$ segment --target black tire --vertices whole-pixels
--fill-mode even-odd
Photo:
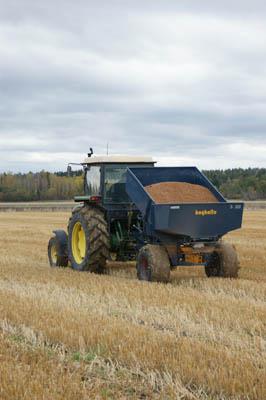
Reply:
[[[54,236],[55,237],[51,237],[48,243],[48,256],[49,262],[51,267],[67,267],[68,263],[67,248],[65,245],[65,243],[61,243],[58,237]]]
[[[107,223],[101,210],[95,207],[83,206],[85,207],[74,209],[68,225],[68,248],[69,258],[72,268],[79,271],[88,271],[98,273],[107,273],[106,262],[109,257],[109,237]],[[84,236],[84,246],[80,254],[75,251],[75,227],[80,226]]]
[[[233,245],[223,242],[219,242],[217,245],[217,249],[211,254],[208,260],[205,265],[205,272],[208,277],[237,278],[240,267],[238,259],[237,253]]]
[[[158,245],[152,245],[148,244],[141,248],[138,254],[137,259],[137,275],[139,280],[159,282],[169,282],[170,278],[170,264],[168,255],[166,251],[162,246]]]

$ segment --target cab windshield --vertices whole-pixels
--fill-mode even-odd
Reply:
[[[85,193],[88,195],[99,195],[100,193],[100,187],[101,171],[101,167],[99,166],[88,166],[86,171],[85,188]]]

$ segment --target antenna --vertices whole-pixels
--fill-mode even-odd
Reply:
[[[107,145],[106,149],[107,153],[106,153],[108,157],[109,153],[109,143],[107,141]]]

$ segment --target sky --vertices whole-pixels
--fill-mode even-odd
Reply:
[[[106,154],[107,142],[110,154],[152,155],[162,165],[194,165],[204,169],[243,167],[266,167],[266,3],[258,0],[211,1],[135,0],[45,0],[0,0],[0,171],[26,172],[44,169],[49,171],[64,170],[68,162],[81,162],[91,146],[96,154]]]

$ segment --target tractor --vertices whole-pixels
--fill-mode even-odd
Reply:
[[[137,279],[147,281],[168,282],[170,278],[170,271],[179,266],[202,265],[208,277],[223,277],[234,278],[238,277],[239,263],[235,247],[221,239],[228,232],[241,227],[243,212],[243,203],[228,202],[206,177],[206,176],[195,167],[157,167],[151,157],[124,156],[94,156],[92,150],[81,165],[84,171],[84,195],[73,198],[77,204],[73,209],[68,224],[67,232],[56,229],[48,244],[48,256],[51,267],[65,267],[69,265],[75,270],[92,272],[102,274],[108,272],[108,261],[129,261],[136,260]],[[215,196],[216,202],[210,203],[191,202],[187,203],[157,204],[146,189],[147,186],[160,182],[184,182],[205,187]]]

